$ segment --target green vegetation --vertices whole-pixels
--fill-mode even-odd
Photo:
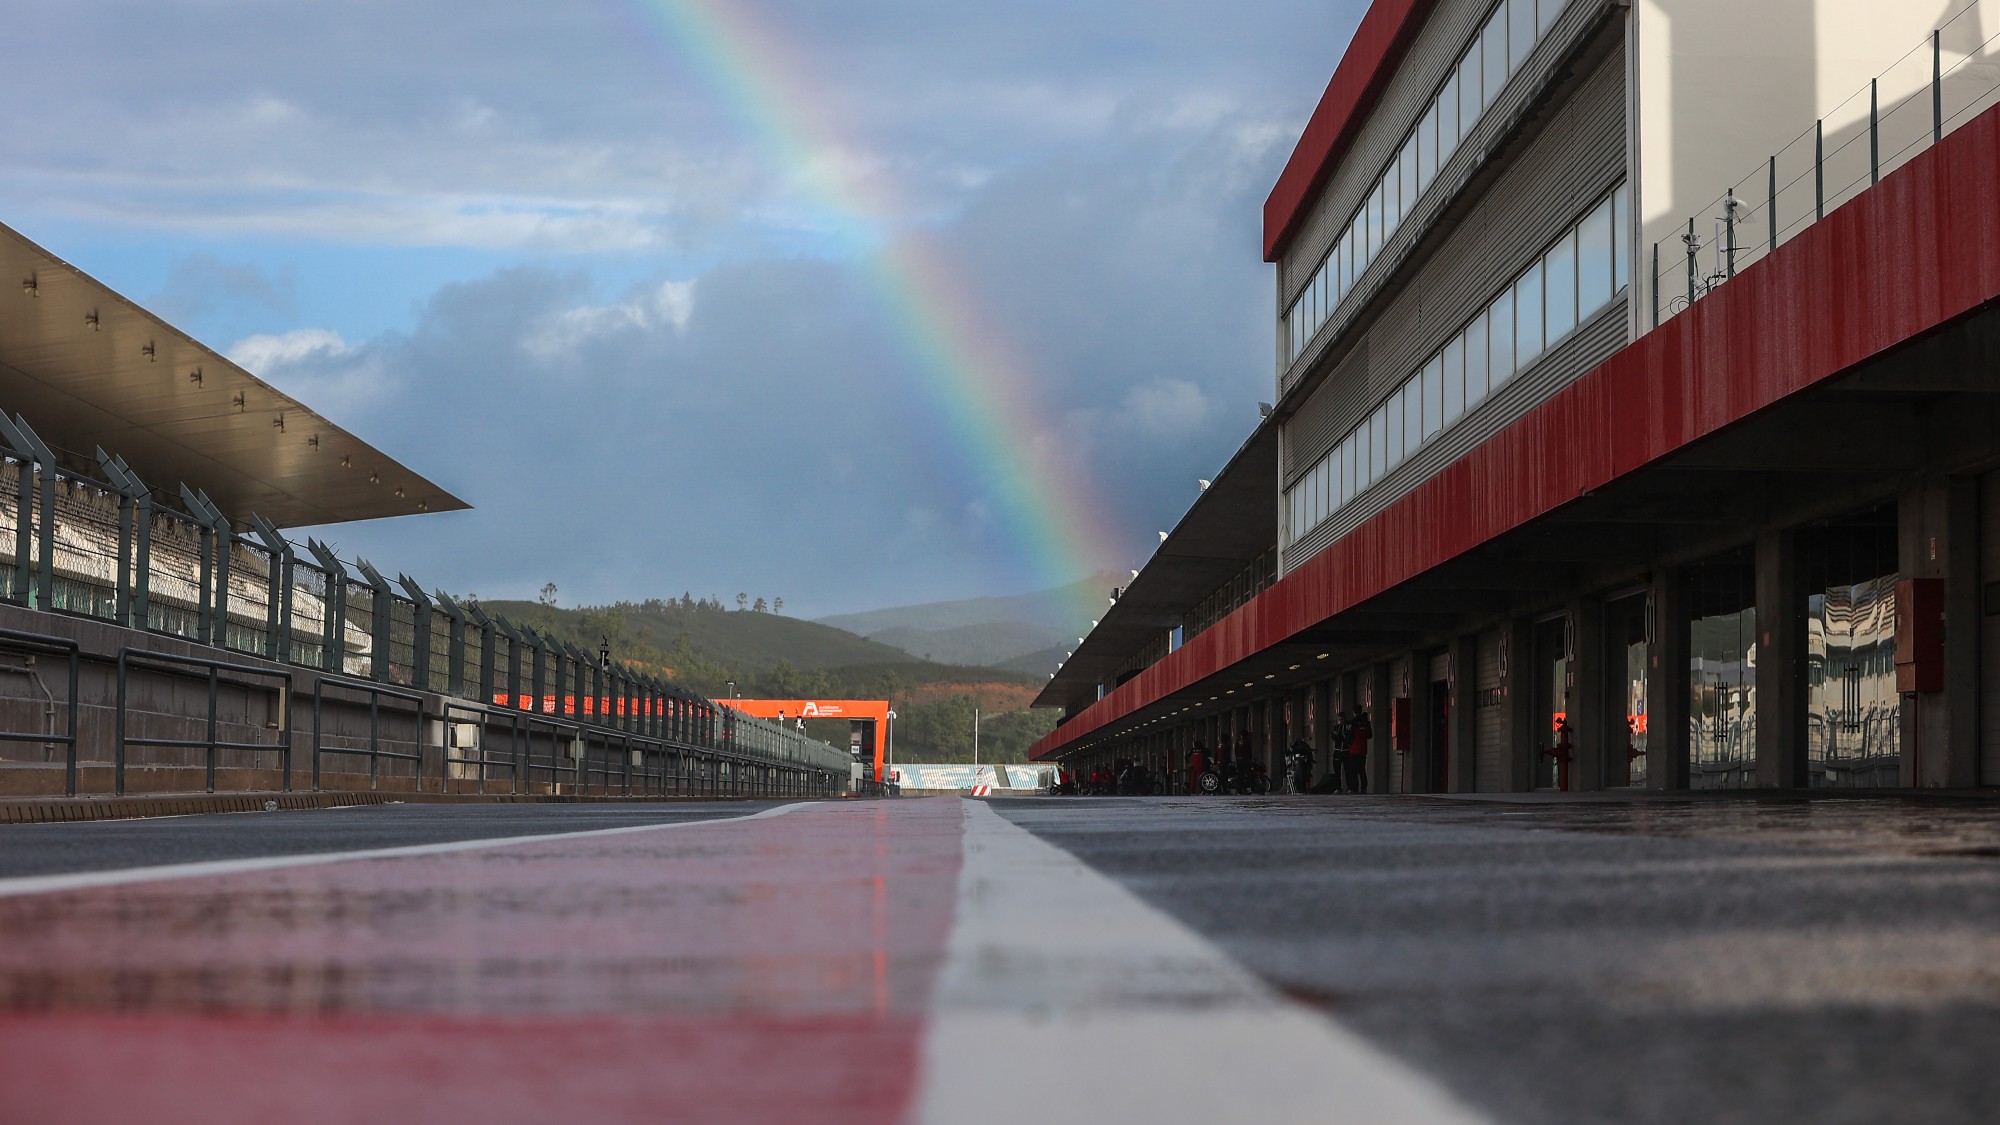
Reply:
[[[749,608],[728,609],[718,600],[685,598],[567,609],[556,605],[554,588],[545,588],[537,601],[482,601],[482,609],[594,653],[607,645],[614,660],[669,679],[711,698],[728,698],[732,680],[738,697],[889,699],[897,710],[896,747],[900,760],[970,761],[974,707],[982,709],[981,761],[1024,761],[1026,748],[1054,725],[1054,713],[1026,711],[1042,677],[981,666],[948,664],[916,659],[902,650],[830,626]],[[808,721],[808,733],[838,746],[848,743],[846,720]],[[747,593],[740,599],[746,607],[755,604]]]

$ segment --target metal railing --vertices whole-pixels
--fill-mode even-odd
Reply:
[[[41,743],[49,753],[56,744],[65,747],[65,795],[77,796],[80,648],[74,641],[41,634],[10,629],[0,629],[0,651],[21,654],[30,657],[46,654],[64,658],[67,666],[67,694],[63,705],[68,717],[64,733],[56,734],[52,729],[40,732],[0,731],[0,742]],[[51,729],[56,707],[51,698],[47,703]]]
[[[114,793],[125,794],[128,747],[141,746],[205,750],[206,791],[215,792],[219,750],[229,750],[253,753],[275,753],[281,756],[285,788],[289,790],[292,767],[291,727],[289,698],[293,675],[287,670],[125,647],[116,656]],[[173,672],[178,668],[195,668],[205,673],[206,691],[205,738],[195,739],[136,736],[129,732],[128,694],[130,674],[135,669]],[[273,720],[275,742],[222,739],[219,735],[219,698],[225,672],[242,679],[228,681],[233,686],[248,686],[243,680],[273,680],[279,684]]]
[[[314,790],[322,787],[322,758],[327,755],[360,756],[368,758],[370,790],[379,787],[381,760],[413,762],[416,790],[423,791],[423,743],[426,708],[425,697],[418,693],[390,688],[368,682],[321,675],[315,680],[312,701],[312,773]],[[367,733],[364,746],[329,745],[324,719],[328,691],[366,699],[368,713]],[[409,752],[383,748],[382,707],[384,700],[408,705],[408,710],[397,708],[397,715],[410,715],[413,729]],[[335,735],[346,739],[360,739],[359,735]]]
[[[1962,50],[1946,47],[1947,40],[1980,36],[1981,6],[1967,6],[1854,92],[1688,217],[1683,228],[1651,244],[1651,323],[1654,328],[1683,311],[1982,112],[2000,96],[1999,32]]]

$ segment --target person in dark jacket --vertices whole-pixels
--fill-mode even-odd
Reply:
[[[1348,749],[1345,762],[1349,792],[1362,793],[1366,791],[1366,766],[1369,744],[1372,737],[1372,723],[1366,711],[1357,710],[1352,717]]]

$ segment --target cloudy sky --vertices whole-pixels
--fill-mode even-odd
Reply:
[[[1259,208],[1365,6],[1360,0],[469,0],[66,0],[12,10],[0,131],[0,218],[470,501],[475,511],[326,529],[339,547],[457,592],[523,597],[553,580],[567,604],[670,595],[777,595],[801,615],[1038,588],[1093,564],[1135,567],[1249,430],[1272,381],[1272,276],[1259,254]],[[959,372],[958,392],[911,340],[927,294],[885,283],[882,263],[913,245],[951,279],[966,317],[1012,358],[1000,389],[987,368]],[[1017,457],[1098,498],[1085,550],[1038,547],[1033,529],[1071,501],[1044,488],[1024,495],[945,416],[986,391],[1022,407],[992,431]]]

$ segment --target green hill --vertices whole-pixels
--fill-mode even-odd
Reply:
[[[1018,595],[929,603],[819,618],[819,622],[871,638],[888,629],[939,631],[1002,623],[1045,627],[1056,631],[1056,636],[1079,636],[1091,618],[1099,616],[1111,587],[1123,585],[1123,575],[1099,575],[1062,587]]]
[[[941,662],[997,667],[1028,654],[1042,651],[1075,634],[1066,634],[1056,627],[1028,622],[994,621],[934,630],[898,626],[869,635],[868,640],[896,646],[913,655]]]
[[[744,670],[769,668],[784,660],[797,669],[911,663],[911,654],[902,648],[873,641],[835,627],[772,613],[682,607],[679,603],[653,602],[565,610],[531,602],[495,601],[481,604],[489,614],[505,616],[518,624],[553,628],[594,653],[603,637],[668,652],[685,635],[689,648],[707,661]],[[613,615],[622,618],[622,627],[614,629]]]
[[[1069,648],[1066,644],[1053,647],[1024,655],[993,665],[996,669],[1032,676],[1039,682],[1048,678],[1062,662]]]
[[[717,606],[658,601],[570,609],[520,601],[481,602],[486,612],[558,637],[594,654],[607,641],[615,659],[667,677],[711,697],[725,697],[731,680],[741,697],[901,698],[925,685],[1031,684],[1031,676],[992,668],[920,660],[901,650],[829,626],[773,613],[725,610]]]

